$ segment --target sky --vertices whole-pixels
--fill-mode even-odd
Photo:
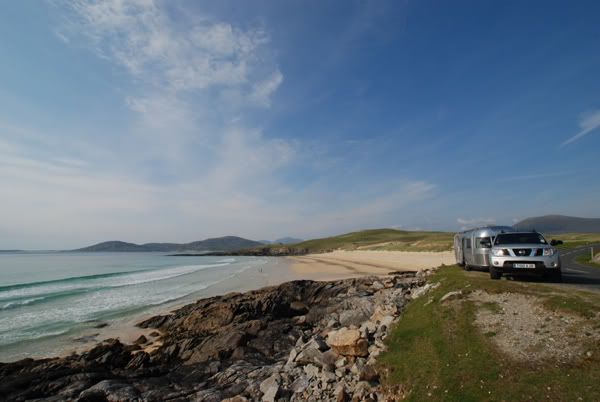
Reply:
[[[185,242],[225,235],[237,235],[253,239],[273,239],[285,236],[311,238],[376,227],[453,231],[482,224],[510,224],[527,217],[548,214],[600,217],[600,3],[592,1],[500,1],[279,1],[53,0],[0,2],[0,249],[61,249],[81,247],[104,240]]]

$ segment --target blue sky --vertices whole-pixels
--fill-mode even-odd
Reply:
[[[597,2],[379,1],[136,1],[32,0],[0,4],[0,161],[0,248],[70,248],[110,239],[133,241],[188,241],[231,233],[259,240],[291,235],[306,238],[374,227],[453,230],[484,223],[510,224],[521,218],[553,213],[590,217],[600,216],[600,47],[600,6]]]

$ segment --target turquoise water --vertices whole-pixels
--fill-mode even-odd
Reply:
[[[207,288],[233,280],[249,269],[263,270],[257,268],[265,263],[265,259],[246,257],[171,257],[158,253],[0,253],[0,361],[51,353],[55,348],[57,352],[77,335],[99,323],[136,315],[183,300],[201,297]]]

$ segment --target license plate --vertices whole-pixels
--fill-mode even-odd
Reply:
[[[527,263],[514,263],[513,266],[515,268],[534,268],[536,267],[535,264]]]

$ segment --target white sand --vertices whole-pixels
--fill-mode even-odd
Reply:
[[[455,263],[453,251],[439,252],[413,252],[391,251],[371,251],[365,250],[349,251],[337,250],[333,252],[295,257],[289,257],[293,262],[291,269],[295,279],[331,280],[368,275],[385,275],[392,271],[413,271],[423,268],[437,267],[443,264],[450,265]]]

